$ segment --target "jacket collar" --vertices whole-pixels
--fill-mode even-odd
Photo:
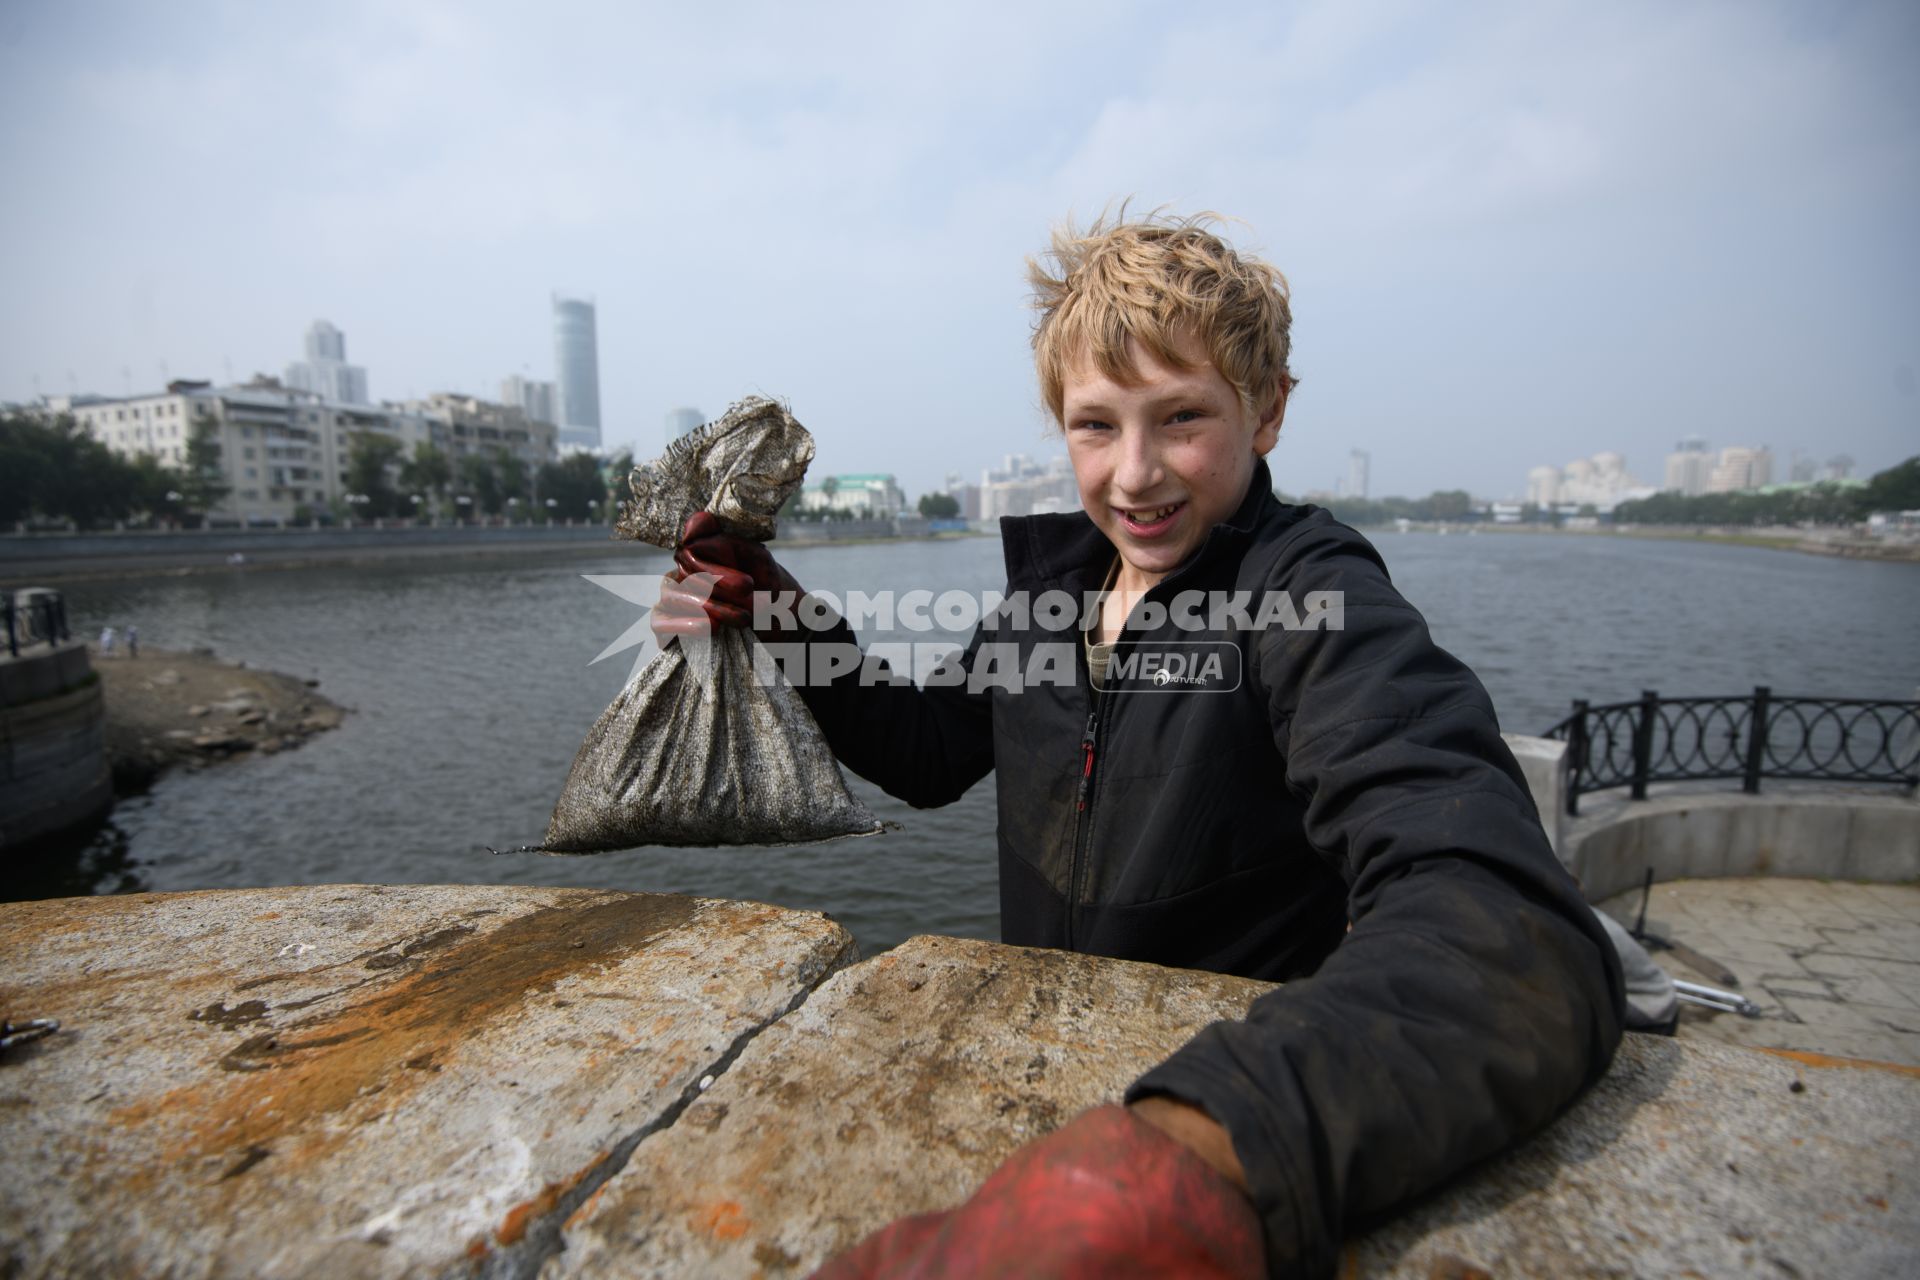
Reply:
[[[1100,589],[1116,549],[1083,510],[1078,512],[1002,518],[1000,522],[1009,586],[1014,589],[1037,590],[1062,589],[1078,598]],[[1251,538],[1265,507],[1277,504],[1266,459],[1258,458],[1247,492],[1233,515],[1211,528],[1198,551],[1163,581],[1163,588],[1219,556],[1240,548]]]

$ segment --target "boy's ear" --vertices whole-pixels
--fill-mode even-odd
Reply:
[[[1287,390],[1283,382],[1277,391],[1267,410],[1262,416],[1256,428],[1253,438],[1253,446],[1256,456],[1264,456],[1275,447],[1284,416],[1287,399]]]

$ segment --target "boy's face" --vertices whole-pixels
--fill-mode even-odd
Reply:
[[[1235,389],[1213,365],[1196,335],[1185,333],[1175,347],[1194,367],[1180,370],[1135,347],[1131,356],[1136,383],[1116,383],[1085,358],[1075,363],[1063,381],[1063,425],[1083,507],[1118,550],[1122,561],[1119,589],[1144,590],[1168,575],[1199,548],[1211,528],[1234,513],[1245,494],[1258,457],[1270,451],[1276,442],[1285,402],[1276,394],[1262,417],[1247,414]]]

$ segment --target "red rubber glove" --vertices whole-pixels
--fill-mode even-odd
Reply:
[[[724,533],[717,518],[703,510],[688,518],[675,557],[676,569],[665,575],[660,600],[652,614],[652,627],[662,647],[672,637],[684,635],[707,636],[715,629],[751,627],[753,620],[755,593],[779,594],[792,591],[795,602],[804,589],[771,557],[764,544]]]
[[[1117,1104],[1095,1109],[1020,1150],[991,1175],[970,1200],[953,1210],[901,1218],[821,1267],[813,1280],[994,1276],[1075,1280],[1114,1277],[1196,1277],[1202,1280],[1256,1280],[1266,1274],[1260,1224],[1245,1194],[1182,1143]]]

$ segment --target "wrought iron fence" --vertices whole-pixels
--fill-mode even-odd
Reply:
[[[1627,785],[1635,799],[1645,799],[1649,783],[1740,778],[1745,792],[1758,793],[1763,778],[1899,785],[1912,788],[1920,784],[1920,702],[1777,696],[1762,685],[1746,696],[1667,698],[1648,690],[1636,701],[1594,706],[1576,699],[1572,714],[1542,735],[1568,743],[1569,767],[1565,809],[1573,815],[1580,795]]]

